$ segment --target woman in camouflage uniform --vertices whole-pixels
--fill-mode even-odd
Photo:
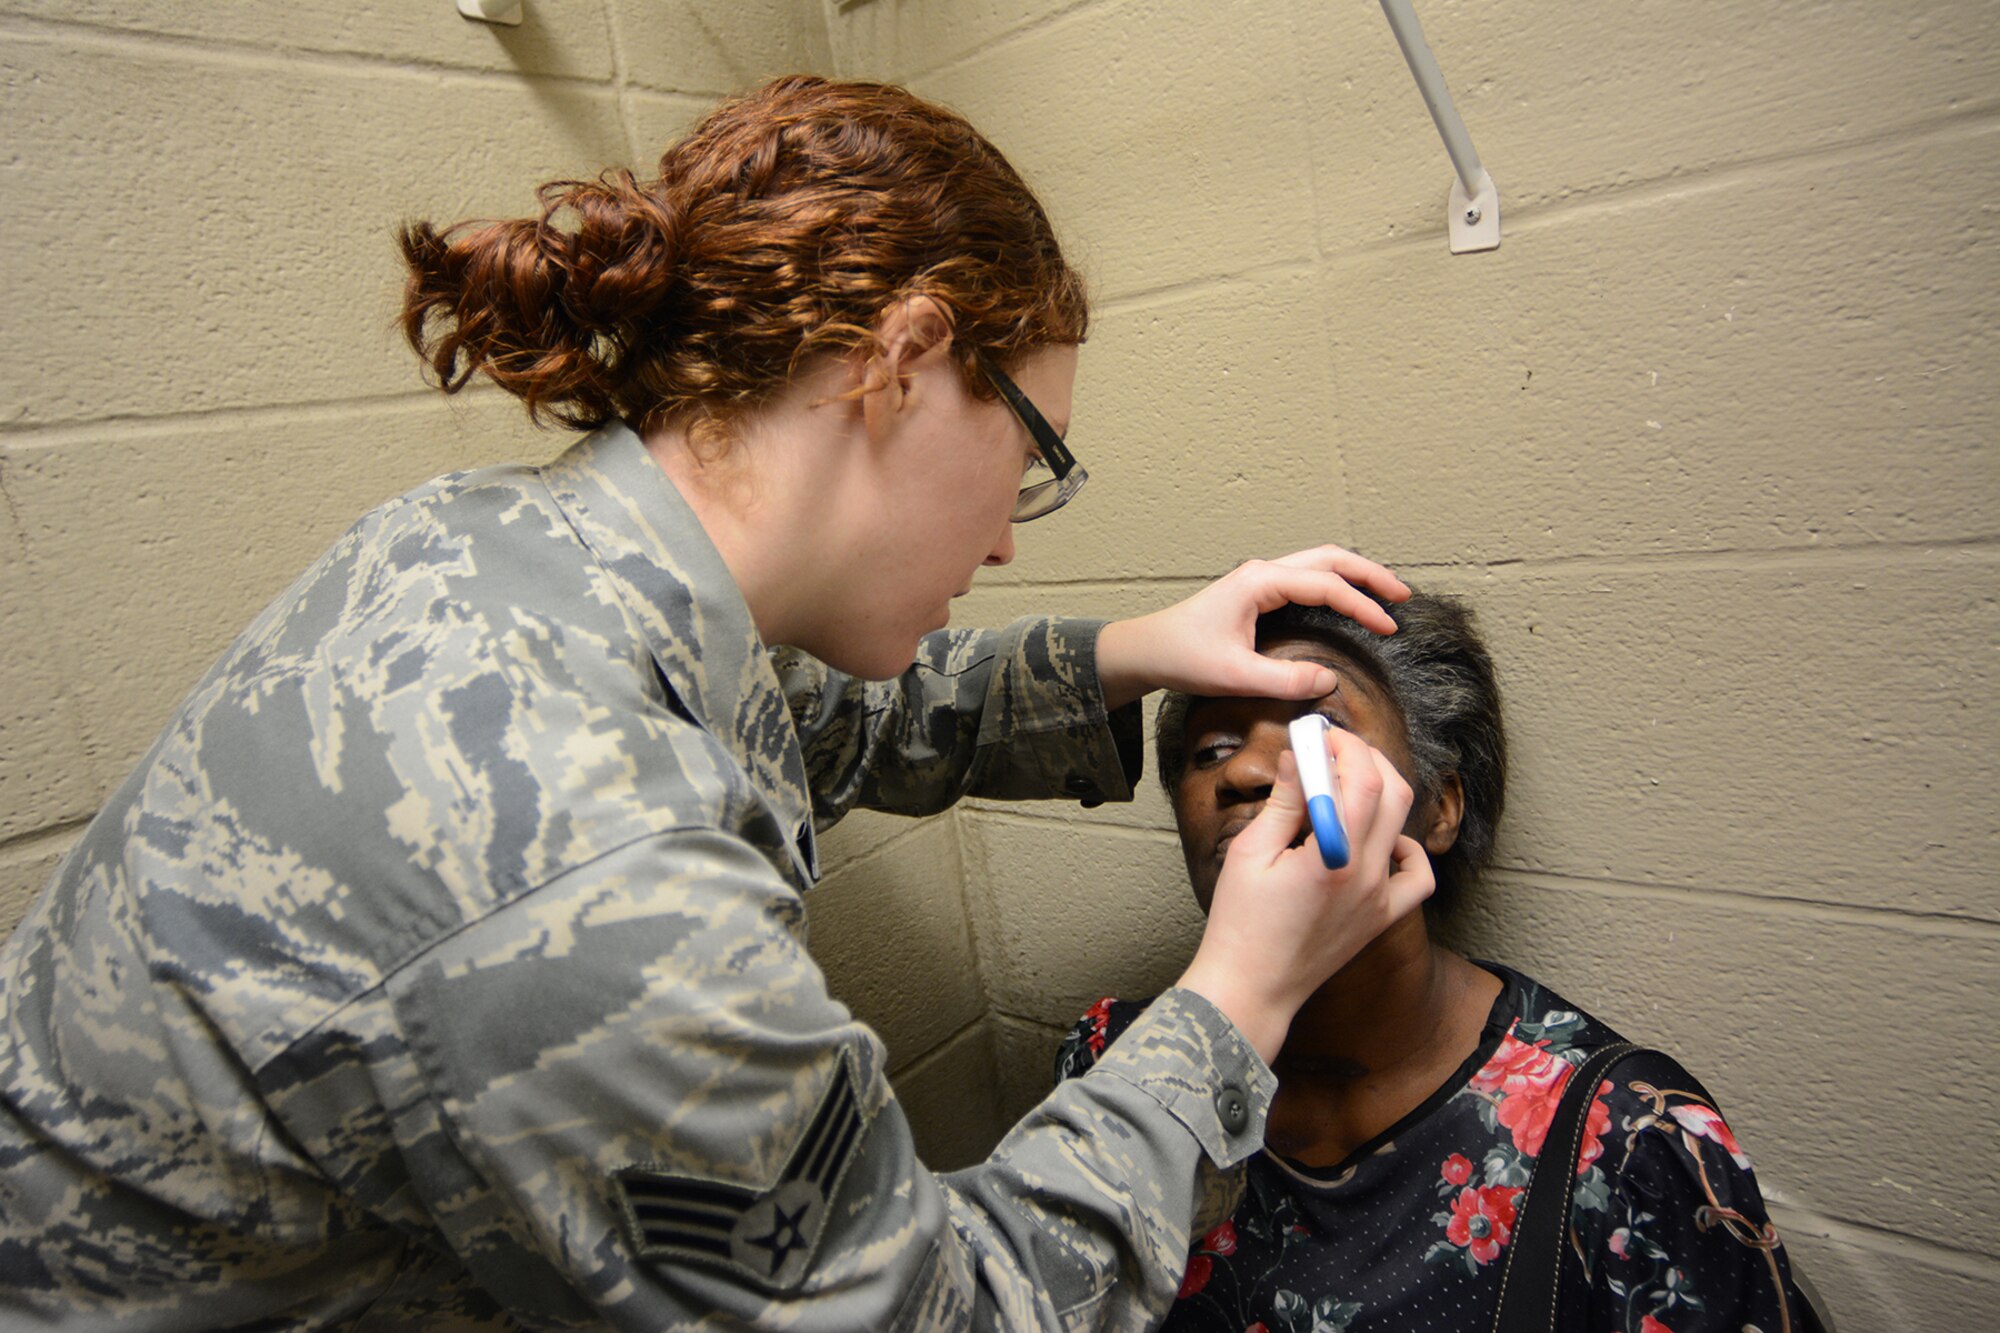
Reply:
[[[1325,673],[1253,652],[1256,613],[1286,601],[1324,604],[1392,629],[1353,583],[1401,596],[1386,570],[1332,547],[1244,567],[1175,608],[1130,622],[1024,621],[1000,633],[945,632],[951,598],[1013,553],[1012,525],[1068,500],[1085,476],[1061,441],[1087,305],[1038,204],[998,152],[958,117],[893,88],[792,77],[717,108],[642,183],[625,173],[544,187],[539,218],[405,231],[408,334],[448,391],[484,374],[544,418],[591,432],[551,464],[446,476],[366,515],[254,622],[197,686],[0,956],[0,1314],[69,1328],[434,1327],[1142,1328],[1166,1311],[1194,1236],[1224,1216],[1262,1134],[1272,1057],[1299,1002],[1431,885],[1422,851],[1401,834],[1410,790],[1366,744],[1339,742],[1357,869],[1331,875],[1303,848],[1297,788],[1282,786],[1224,874],[1196,961],[1088,1076],[1065,1084],[976,1169],[936,1178],[917,1162],[874,1035],[831,998],[804,942],[802,894],[818,875],[814,834],[855,806],[924,814],[965,796],[1126,800],[1138,768],[1137,699],[1151,689],[1314,697]]]

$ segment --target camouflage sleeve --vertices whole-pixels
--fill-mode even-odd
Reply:
[[[1135,702],[1112,713],[1106,709],[1097,677],[1096,643],[1103,621],[1028,618],[1002,631],[944,631],[925,638],[914,666],[893,682],[866,682],[837,672],[798,650],[780,649],[772,657],[799,733],[819,823],[828,824],[856,806],[913,815],[935,813],[966,794],[997,799],[1074,798],[1089,804],[1129,800],[1142,768],[1139,707]]]
[[[1258,1148],[1273,1078],[1231,1025],[1197,995],[1168,991],[1086,1077],[1067,1082],[1015,1129],[982,1167],[936,1178],[916,1161],[908,1127],[885,1081],[880,1041],[831,997],[801,941],[801,900],[745,842],[711,829],[689,829],[632,842],[445,940],[391,978],[388,995],[434,1117],[400,1111],[399,1122],[422,1127],[399,1145],[421,1204],[480,1284],[530,1325],[655,1329],[744,1324],[811,1330],[1148,1328],[1170,1305],[1197,1219],[1228,1206],[1241,1162]]]

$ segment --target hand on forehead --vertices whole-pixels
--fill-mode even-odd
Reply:
[[[1205,728],[1248,733],[1263,727],[1284,728],[1293,718],[1315,711],[1383,751],[1401,769],[1407,769],[1407,740],[1405,724],[1390,692],[1373,673],[1360,667],[1351,655],[1317,637],[1304,634],[1273,639],[1261,645],[1259,651],[1278,660],[1312,662],[1333,672],[1335,688],[1319,697],[1297,700],[1246,697],[1189,699],[1181,727],[1190,748],[1199,742],[1197,733]]]

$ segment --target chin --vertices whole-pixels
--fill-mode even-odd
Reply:
[[[1209,913],[1221,871],[1221,859],[1198,852],[1184,843],[1183,850],[1191,890],[1200,910],[1205,918]]]
[[[846,674],[863,680],[884,681],[899,677],[915,663],[919,638],[907,638],[891,643],[843,644],[816,655],[829,666]]]

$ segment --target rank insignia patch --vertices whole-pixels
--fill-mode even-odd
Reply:
[[[791,1290],[803,1276],[818,1245],[826,1212],[861,1136],[864,1123],[850,1060],[843,1057],[804,1135],[800,1138],[774,1185],[761,1192],[737,1185],[629,1166],[615,1175],[629,1237],[642,1258],[691,1260],[736,1270],[770,1289]]]

